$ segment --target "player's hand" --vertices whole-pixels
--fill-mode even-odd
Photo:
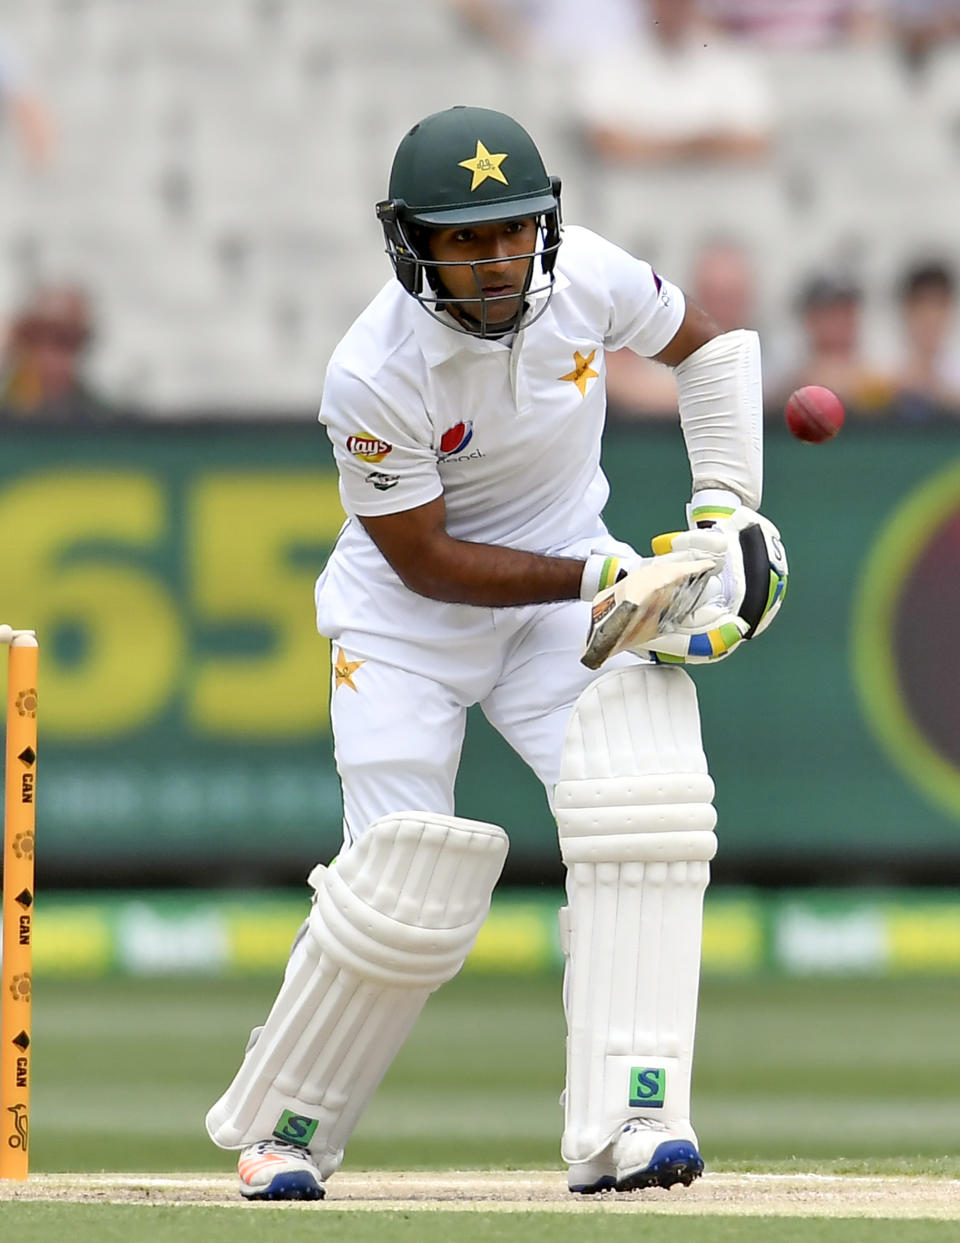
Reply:
[[[618,652],[643,650],[657,635],[671,631],[676,619],[683,619],[693,613],[712,578],[723,566],[727,539],[718,532],[698,532],[697,548],[693,549],[678,548],[650,558],[639,559],[635,567],[593,597],[589,630],[580,661],[593,670]]]
[[[726,539],[726,556],[719,572],[711,576],[701,598],[687,616],[679,619],[664,633],[642,646],[656,659],[664,663],[712,663],[728,655],[744,641],[764,631],[781,607],[788,581],[787,561],[780,534],[772,522],[744,505],[709,520],[711,525],[657,537],[652,543],[656,555],[682,550],[696,554],[702,545],[713,549],[718,533]]]

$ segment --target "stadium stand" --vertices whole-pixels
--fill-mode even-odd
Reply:
[[[446,0],[144,0],[0,0],[0,24],[23,48],[56,116],[61,145],[54,166],[40,175],[18,158],[8,133],[0,133],[0,311],[38,279],[79,281],[91,292],[99,315],[93,374],[110,399],[165,416],[189,410],[232,415],[309,412],[317,405],[326,358],[345,326],[389,275],[372,206],[385,190],[385,170],[405,126],[417,116],[462,101],[513,110],[540,141],[552,168],[565,177],[567,218],[596,226],[684,282],[693,247],[717,231],[742,236],[752,247],[770,323],[788,329],[793,293],[808,271],[834,261],[858,268],[871,303],[870,331],[878,349],[890,338],[892,313],[884,300],[893,274],[922,247],[960,263],[960,53],[951,45],[935,52],[921,81],[907,77],[889,45],[852,45],[764,53],[777,98],[777,148],[768,164],[752,170],[685,167],[643,173],[601,168],[584,148],[568,91],[570,67],[508,61],[467,33]]]

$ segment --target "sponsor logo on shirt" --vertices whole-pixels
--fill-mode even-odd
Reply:
[[[365,482],[372,484],[375,489],[385,491],[395,486],[399,480],[399,475],[390,474],[374,471],[365,477]]]
[[[356,435],[350,435],[346,441],[347,451],[361,460],[370,463],[380,463],[392,450],[392,445],[366,432],[362,432]]]
[[[461,421],[444,432],[440,440],[440,458],[449,458],[462,452],[472,439],[473,431],[472,421]]]
[[[440,463],[451,462],[461,463],[485,458],[487,454],[476,448],[473,452],[458,455],[454,458],[440,457]]]

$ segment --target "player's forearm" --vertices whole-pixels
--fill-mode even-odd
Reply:
[[[762,492],[763,434],[762,388],[759,339],[753,331],[736,330],[711,339],[676,366],[680,419],[691,468],[693,493],[715,488],[733,492],[751,508],[758,508]]]
[[[433,543],[427,555],[402,568],[394,567],[410,590],[433,600],[487,607],[506,607],[579,598],[584,562],[576,559],[546,556],[499,546],[475,543],[445,537]]]

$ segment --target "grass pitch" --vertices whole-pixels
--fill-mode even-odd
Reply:
[[[162,1206],[143,1208],[125,1205],[60,1205],[34,1204],[16,1206],[16,1243],[53,1243],[68,1231],[74,1243],[181,1243],[186,1238],[212,1243],[290,1243],[291,1239],[321,1238],[350,1243],[474,1243],[634,1243],[641,1237],[660,1243],[776,1243],[954,1243],[957,1237],[956,1222],[758,1217],[700,1218],[695,1222],[658,1213],[644,1213],[640,1222],[633,1213],[614,1216],[600,1210],[588,1221],[577,1215],[562,1217],[526,1211],[514,1213],[452,1212],[411,1213],[404,1211],[345,1213],[322,1206],[255,1207],[242,1205],[241,1210]]]
[[[466,975],[436,994],[360,1126],[327,1202],[317,1205],[245,1205],[232,1193],[233,1158],[208,1144],[201,1124],[206,1109],[233,1074],[249,1028],[261,1019],[274,994],[275,980],[38,981],[35,1004],[31,1182],[0,1185],[0,1235],[25,1243],[52,1243],[69,1231],[72,1243],[177,1239],[270,1243],[316,1230],[346,1243],[365,1240],[541,1240],[637,1239],[638,1214],[657,1243],[696,1237],[697,1243],[941,1241],[960,1238],[960,1047],[957,1043],[960,993],[954,980],[708,980],[703,988],[693,1109],[709,1174],[691,1189],[579,1200],[565,1194],[558,1150],[563,1064],[563,1026],[558,977],[498,979]]]
[[[703,986],[694,1087],[694,1117],[709,1170],[960,1175],[960,989],[952,979],[851,980],[712,980]],[[261,1020],[275,993],[273,980],[121,980],[37,984],[31,1168],[36,1171],[231,1171],[232,1158],[209,1145],[202,1118],[239,1063],[249,1028]],[[558,977],[500,978],[462,976],[434,995],[362,1122],[348,1152],[345,1169],[558,1168],[564,1033]]]
[[[955,1239],[960,1215],[960,1183],[955,1180],[711,1174],[682,1192],[653,1191],[620,1196],[570,1197],[563,1176],[554,1171],[513,1173],[498,1170],[360,1174],[340,1172],[331,1200],[307,1204],[244,1204],[236,1196],[233,1178],[193,1175],[39,1175],[12,1192],[15,1202],[1,1203],[12,1194],[0,1185],[0,1213],[24,1242],[52,1243],[68,1230],[76,1243],[110,1240],[180,1241],[186,1229],[210,1243],[273,1243],[314,1232],[351,1243],[383,1239],[435,1243],[507,1240],[562,1243],[596,1238],[615,1242],[642,1237],[670,1243],[696,1238],[699,1243],[768,1243],[773,1240],[849,1243],[895,1239],[902,1243],[942,1243]]]

